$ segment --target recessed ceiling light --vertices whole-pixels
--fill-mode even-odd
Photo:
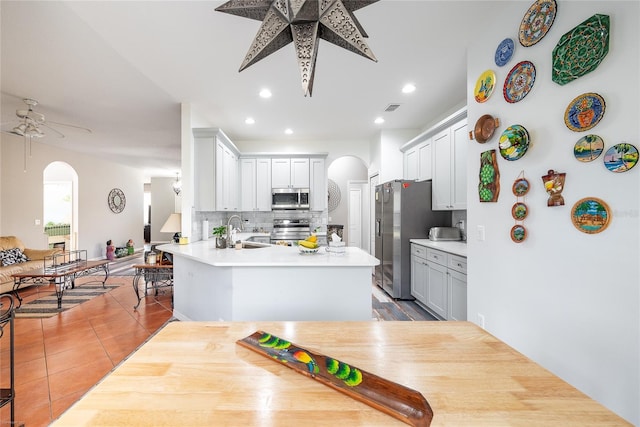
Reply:
[[[285,134],[290,135],[293,133],[293,130],[289,128],[288,128],[284,130]]]
[[[267,99],[265,98],[270,98],[272,95],[271,91],[268,89],[262,89],[259,94],[260,96],[261,97]]]
[[[405,93],[405,94],[414,92],[416,89],[415,85],[411,83],[407,83],[402,89],[402,92]]]
[[[374,121],[375,124],[380,124],[384,123],[384,119],[381,117],[377,117]]]
[[[252,117],[248,117],[245,119],[245,123],[249,125],[251,125],[255,123],[255,121]]]

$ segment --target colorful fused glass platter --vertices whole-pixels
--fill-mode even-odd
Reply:
[[[485,70],[480,76],[477,81],[475,86],[474,93],[475,100],[479,103],[483,103],[487,101],[493,92],[495,86],[496,80],[495,74],[493,70]]]
[[[566,109],[564,120],[567,127],[573,131],[580,132],[588,130],[596,126],[603,117],[606,108],[604,99],[598,93],[585,93],[573,99]]]
[[[508,63],[512,57],[515,49],[515,45],[513,39],[509,38],[506,38],[499,44],[496,50],[494,59],[497,66],[501,67]]]
[[[587,197],[576,202],[572,208],[571,212],[572,222],[576,228],[582,232],[589,234],[595,234],[600,232],[607,228],[611,219],[610,207],[603,200],[593,197]]]
[[[492,149],[481,153],[480,158],[480,167],[478,193],[480,202],[497,202],[500,191],[500,175],[497,161],[496,150]]]
[[[552,57],[552,80],[560,85],[564,85],[596,69],[608,53],[609,47],[609,15],[595,14],[562,36],[553,50]]]
[[[505,80],[503,91],[504,99],[510,103],[515,103],[521,101],[531,90],[534,84],[536,76],[536,70],[534,64],[529,61],[521,61],[511,69]]]
[[[610,171],[618,173],[625,172],[634,167],[638,161],[639,154],[637,149],[634,145],[626,143],[619,143],[609,148],[604,155],[604,166]]]
[[[555,0],[536,0],[531,6],[525,14],[520,25],[519,32],[519,41],[522,46],[529,47],[539,42],[547,33],[554,22],[557,11],[557,6]]]
[[[511,229],[510,234],[512,241],[516,243],[520,243],[525,240],[526,236],[526,228],[522,225],[519,224],[514,226]]]
[[[513,205],[512,210],[512,216],[515,220],[520,221],[524,220],[528,214],[528,209],[526,204],[521,202],[518,202]]]
[[[579,139],[574,146],[574,155],[576,159],[582,162],[590,162],[598,158],[601,154],[604,148],[604,140],[598,135],[589,134]]]
[[[512,161],[520,159],[528,150],[530,143],[529,133],[524,127],[518,124],[515,124],[504,130],[499,141],[500,154],[505,160]]]
[[[522,197],[528,193],[530,187],[529,182],[528,180],[524,178],[520,178],[515,181],[512,188],[513,194],[518,197]]]

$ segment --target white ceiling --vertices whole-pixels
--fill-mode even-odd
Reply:
[[[240,73],[239,68],[261,22],[214,11],[223,1],[4,1],[0,3],[1,22],[1,123],[16,119],[15,110],[25,108],[22,98],[29,97],[40,101],[35,110],[44,114],[48,120],[92,128],[92,135],[66,127],[56,127],[68,136],[62,140],[50,133],[39,141],[97,155],[146,170],[149,176],[171,176],[180,169],[180,103],[190,103],[200,125],[221,127],[233,141],[298,141],[303,152],[305,141],[341,140],[370,141],[380,129],[419,129],[466,100],[466,44],[485,23],[499,18],[499,2],[473,1],[427,1],[383,0],[356,11],[355,15],[369,36],[368,45],[378,59],[377,63],[320,40],[312,98],[304,97],[292,43]],[[412,95],[401,94],[401,86],[412,81],[418,88]],[[269,86],[274,96],[267,101],[257,96],[261,88]],[[2,143],[21,142],[20,137],[2,134]],[[382,112],[391,103],[403,104],[394,113]],[[381,126],[372,123],[378,115],[387,121]],[[250,127],[243,122],[248,115],[257,121]],[[282,133],[287,126],[294,130],[293,136]],[[531,2],[523,2],[523,14]]]

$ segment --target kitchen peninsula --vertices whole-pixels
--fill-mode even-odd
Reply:
[[[173,254],[174,270],[174,316],[180,320],[211,321],[254,321],[371,320],[372,316],[372,268],[380,262],[360,248],[348,247],[344,255],[328,254],[322,246],[316,254],[300,254],[297,247],[270,245],[264,247],[248,249],[216,249],[214,240],[205,240],[186,245],[170,244],[162,245],[157,248]]]

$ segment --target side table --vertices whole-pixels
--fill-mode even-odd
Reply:
[[[173,265],[151,264],[138,264],[133,266],[135,273],[133,281],[133,287],[138,301],[134,308],[134,310],[138,308],[143,297],[145,297],[150,288],[155,290],[155,295],[158,295],[158,289],[160,288],[173,286]],[[142,294],[139,283],[140,279],[144,279],[144,291]],[[173,296],[172,298],[172,305],[173,303]]]

